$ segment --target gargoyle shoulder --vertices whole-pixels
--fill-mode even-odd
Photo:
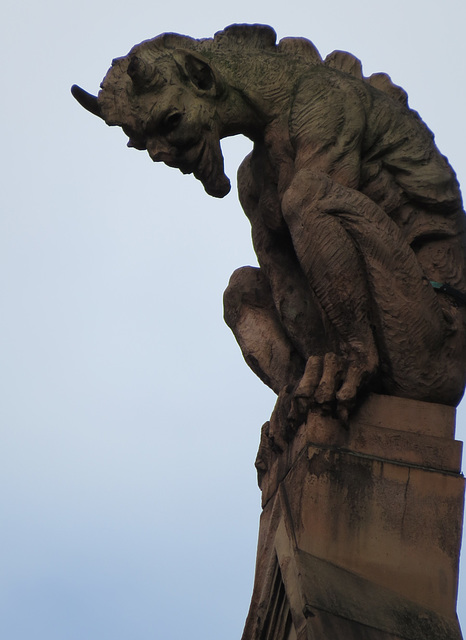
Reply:
[[[314,156],[330,154],[336,160],[357,148],[365,129],[367,106],[371,99],[365,84],[344,73],[322,65],[313,67],[299,79],[295,86],[289,121],[290,139],[296,151],[305,148],[311,150]]]

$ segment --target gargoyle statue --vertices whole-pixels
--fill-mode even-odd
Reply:
[[[80,104],[110,125],[121,126],[129,138],[128,146],[147,151],[153,161],[161,161],[199,179],[210,196],[225,197],[231,186],[224,172],[220,138],[243,133],[254,142],[253,150],[242,163],[238,171],[239,198],[252,226],[252,237],[260,268],[244,267],[234,272],[224,295],[225,316],[251,369],[279,395],[275,412],[291,433],[311,409],[329,411],[344,421],[367,391],[456,406],[464,392],[466,364],[465,321],[465,221],[460,192],[454,172],[434,144],[433,136],[415,111],[408,107],[406,94],[383,73],[364,78],[359,61],[350,54],[336,51],[323,60],[310,40],[287,37],[276,44],[276,34],[268,25],[232,25],[210,39],[197,40],[177,34],[166,33],[135,46],[127,56],[114,60],[96,98],[75,85],[71,91]]]

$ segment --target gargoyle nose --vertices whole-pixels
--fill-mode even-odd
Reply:
[[[147,140],[146,147],[151,159],[155,162],[165,161],[166,159],[170,157],[170,150],[169,146],[162,141],[153,138]]]

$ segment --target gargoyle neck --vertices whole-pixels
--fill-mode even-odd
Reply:
[[[255,142],[263,138],[265,129],[273,122],[281,118],[284,113],[288,113],[291,93],[290,88],[292,73],[283,73],[283,66],[278,70],[271,69],[265,60],[260,60],[256,58],[251,61],[244,59],[240,74],[237,68],[220,69],[228,87],[227,94],[218,106],[218,112],[221,124],[221,137],[225,137],[240,134],[245,135]]]

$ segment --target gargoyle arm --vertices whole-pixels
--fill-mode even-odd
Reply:
[[[421,372],[426,370],[426,362],[419,362],[419,354],[425,354],[426,360],[435,356],[436,349],[440,350],[444,342],[446,329],[444,316],[435,293],[424,275],[413,251],[404,239],[398,227],[384,211],[365,195],[311,169],[301,169],[294,178],[282,201],[283,214],[288,225],[298,259],[307,278],[321,305],[340,337],[342,353],[360,369],[352,389],[341,387],[340,396],[357,392],[356,386],[375,373],[379,358],[384,362],[384,378],[392,381],[395,390],[403,395],[411,384],[418,389]]]

